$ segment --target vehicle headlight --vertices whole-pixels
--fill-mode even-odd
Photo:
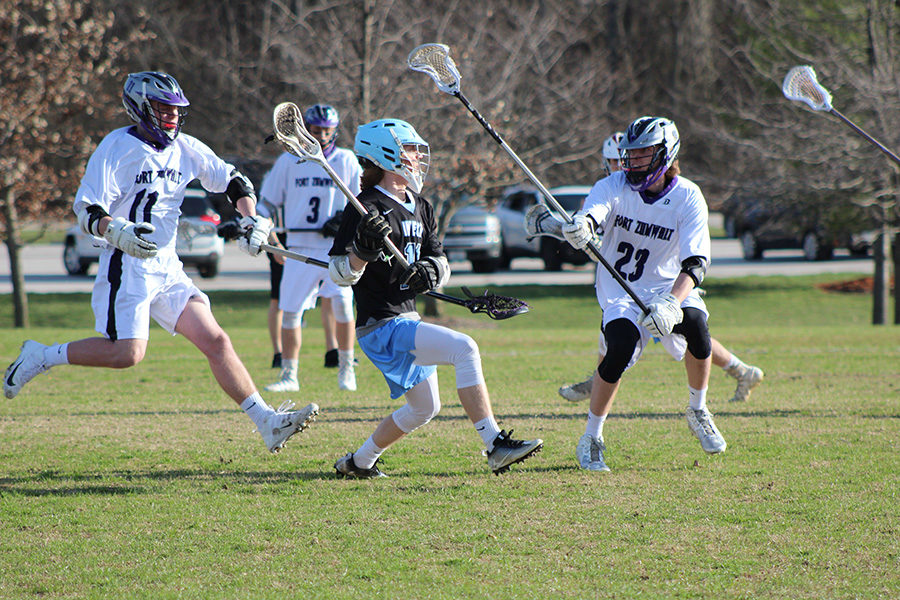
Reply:
[[[487,217],[486,222],[486,236],[490,242],[499,242],[501,238],[501,228],[499,219],[495,216],[492,215]]]

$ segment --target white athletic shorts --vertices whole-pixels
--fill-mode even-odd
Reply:
[[[600,297],[600,292],[598,288],[598,299],[603,309],[603,325],[620,318],[625,318],[634,323],[640,334],[640,339],[636,345],[634,353],[626,368],[626,370],[636,363],[651,340],[662,344],[666,351],[676,360],[681,361],[687,349],[687,342],[684,336],[677,334],[671,334],[659,339],[652,337],[647,329],[639,325],[644,314],[637,305],[629,299],[624,299],[605,305],[606,297]],[[692,307],[701,310],[708,318],[709,314],[704,302],[695,288],[681,304],[682,308]],[[598,351],[605,356],[607,349],[604,335],[601,330],[599,338]]]
[[[124,339],[149,339],[149,322],[150,316],[164,329],[174,336],[177,321],[191,297],[198,297],[209,306],[209,299],[184,272],[183,265],[174,252],[143,260],[131,257],[118,250],[101,253],[98,271],[92,294],[92,306],[95,316],[95,330],[111,340]]]
[[[318,297],[326,298],[343,297],[345,301],[352,302],[353,293],[351,287],[338,286],[329,276],[328,269],[286,258],[280,286],[279,308],[284,311],[296,313],[314,308]],[[289,250],[328,262],[327,250],[313,247],[297,247],[291,246]]]

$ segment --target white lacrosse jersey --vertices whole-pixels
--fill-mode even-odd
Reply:
[[[72,207],[78,215],[90,205],[101,205],[113,218],[122,217],[133,222],[148,222],[155,226],[155,232],[141,236],[157,244],[159,252],[156,258],[131,260],[157,261],[164,257],[175,256],[176,234],[185,190],[189,182],[197,177],[205,189],[215,193],[224,192],[235,168],[221,159],[206,145],[192,136],[182,133],[166,148],[160,151],[139,137],[134,126],[114,130],[102,140],[90,158]]]
[[[624,172],[617,172],[595,183],[585,201],[583,211],[591,216],[599,225],[603,232],[600,253],[646,304],[657,294],[670,292],[675,281],[681,270],[681,262],[691,256],[700,256],[710,261],[710,239],[708,227],[708,206],[698,186],[686,178],[678,176],[662,194],[651,203],[628,186]],[[602,292],[606,299],[605,303],[601,300],[604,310],[612,305],[634,305],[633,301],[607,270],[598,268],[597,280],[598,300]],[[695,305],[699,308],[704,305],[694,289],[683,306]]]
[[[347,198],[334,182],[326,170],[320,165],[311,161],[298,162],[298,158],[285,152],[277,160],[262,182],[258,210],[261,215],[274,218],[273,211],[283,211],[283,225],[287,232],[287,246],[322,249],[326,251],[332,246],[332,240],[323,236],[320,231],[325,222],[337,212],[343,210],[347,203]],[[336,147],[327,162],[355,197],[359,194],[361,171],[357,158],[351,150]]]

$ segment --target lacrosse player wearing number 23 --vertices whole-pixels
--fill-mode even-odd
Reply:
[[[90,158],[73,206],[82,231],[105,241],[92,294],[96,330],[103,336],[47,346],[27,339],[18,357],[7,369],[4,380],[5,397],[14,398],[29,380],[55,366],[65,364],[124,369],[138,364],[146,355],[151,317],[171,335],[182,334],[204,354],[219,385],[253,421],[270,452],[278,452],[288,438],[307,427],[319,410],[313,403],[298,411],[290,411],[292,404],[273,409],[263,400],[226,334],[212,314],[208,298],[187,276],[175,250],[180,208],[187,185],[196,177],[209,192],[224,192],[242,216],[240,223],[246,234],[239,246],[250,255],[258,255],[270,232],[271,222],[255,215],[256,194],[250,181],[196,138],[180,132],[189,103],[179,83],[167,73],[149,71],[130,74],[125,81],[122,99],[127,115],[135,124],[114,130],[104,138]]]
[[[384,476],[377,463],[382,453],[395,442],[430,421],[440,410],[440,401],[436,365],[454,365],[459,401],[484,442],[489,468],[498,475],[541,449],[543,442],[539,439],[524,441],[511,438],[512,431],[501,431],[495,419],[485,383],[478,346],[471,337],[448,328],[422,321],[416,311],[415,297],[442,285],[449,279],[449,265],[439,239],[433,208],[420,194],[428,167],[429,147],[410,124],[398,119],[382,119],[359,126],[354,149],[363,169],[359,200],[368,213],[363,217],[349,207],[345,212],[330,253],[329,274],[338,285],[352,286],[357,308],[356,330],[359,346],[384,376],[393,400],[405,395],[406,403],[384,419],[361,447],[337,460],[335,470],[345,477],[369,478]],[[410,265],[405,269],[387,251],[384,238],[389,238]]]
[[[725,451],[726,444],[705,404],[711,365],[711,341],[707,323],[708,311],[697,290],[703,279],[711,256],[707,204],[698,186],[680,175],[677,157],[681,141],[675,124],[667,118],[641,117],[630,124],[619,146],[623,169],[595,183],[579,212],[561,229],[564,236],[574,248],[585,248],[599,229],[603,231],[601,254],[651,310],[646,316],[621,285],[607,271],[598,272],[597,297],[603,312],[602,332],[606,352],[594,379],[586,429],[575,449],[580,468],[600,472],[609,471],[604,455],[603,425],[619,388],[621,377],[638,359],[651,338],[657,338],[674,358],[685,361],[689,392],[686,417],[689,428],[699,440],[704,451],[713,454]]]

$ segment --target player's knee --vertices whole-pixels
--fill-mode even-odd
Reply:
[[[395,423],[403,432],[408,434],[416,429],[425,425],[437,415],[440,409],[440,400],[435,395],[431,402],[412,404],[408,403],[396,410],[392,416]]]
[[[283,311],[282,320],[282,329],[296,329],[300,327],[302,320],[302,311],[295,312]]]
[[[620,379],[634,354],[635,348],[640,336],[638,329],[631,321],[625,318],[613,320],[604,327],[604,333],[607,349],[606,353],[598,367],[598,374],[606,383],[615,383]]]
[[[451,359],[455,369],[457,388],[464,388],[484,383],[479,347],[474,339],[467,335],[461,334],[456,337]]]
[[[710,356],[712,349],[710,336],[706,316],[704,312],[696,308],[688,307],[683,310],[683,321],[673,331],[681,334],[685,337],[687,344],[687,350],[696,358],[702,360]]]
[[[133,343],[129,340],[127,341],[118,341],[113,343],[113,351],[109,353],[110,361],[109,367],[114,368],[123,369],[135,366],[141,362],[145,355],[146,349],[146,345]]]
[[[332,298],[332,309],[336,321],[342,323],[348,323],[353,321],[352,297],[337,296]]]

